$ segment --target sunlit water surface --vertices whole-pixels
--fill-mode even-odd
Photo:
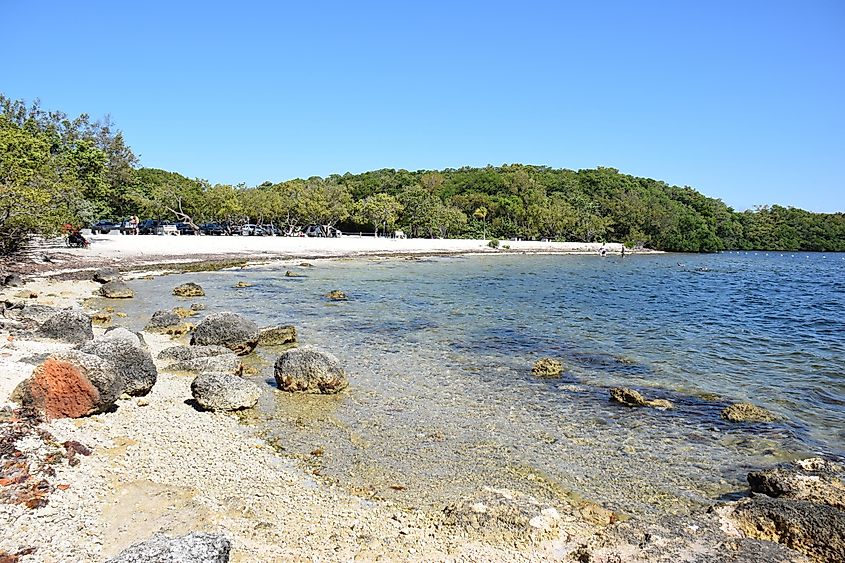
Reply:
[[[601,258],[594,256],[505,256],[317,262],[314,268],[297,267],[296,263],[244,270],[162,277],[132,282],[138,297],[125,306],[134,327],[140,328],[154,310],[188,303],[169,294],[176,284],[192,280],[205,287],[207,311],[238,311],[263,325],[294,324],[302,344],[318,346],[339,356],[348,371],[350,389],[337,396],[291,396],[272,386],[272,363],[280,351],[262,351],[261,374],[253,378],[265,387],[258,415],[249,418],[268,439],[288,453],[305,459],[323,478],[355,491],[412,505],[440,506],[487,485],[517,489],[543,497],[587,498],[626,514],[650,515],[688,511],[742,490],[746,471],[808,454],[842,455],[845,450],[845,259],[835,254],[728,253],[716,255],[666,255]],[[720,409],[735,401],[751,401],[776,413],[783,421],[767,424],[732,424],[719,419]],[[608,388],[623,385],[675,403],[675,410],[631,409],[608,402]],[[561,359],[567,368],[561,379],[541,380],[531,374],[532,363],[544,355]],[[331,302],[322,296],[335,288],[347,292],[348,302]],[[251,282],[253,287],[234,289],[237,281]],[[289,268],[305,277],[284,277]]]

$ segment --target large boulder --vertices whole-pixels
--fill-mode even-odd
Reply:
[[[112,267],[103,267],[95,271],[93,275],[93,281],[103,284],[119,280],[120,276],[118,270]]]
[[[71,350],[50,356],[34,370],[32,376],[23,382],[15,389],[12,398],[25,406],[30,407],[41,413],[48,419],[63,418],[75,418],[103,412],[112,407],[123,390],[124,381],[116,367],[111,361],[101,357],[76,350]]]
[[[782,498],[773,498],[763,495],[754,495],[753,497],[737,502],[729,516],[739,530],[750,537],[783,544],[819,561],[845,561],[845,511],[823,504],[819,504],[807,501]]]
[[[134,298],[134,291],[124,282],[120,280],[114,280],[103,284],[100,288],[99,292],[103,297],[115,299]]]
[[[158,374],[157,369],[149,352],[142,347],[137,337],[126,329],[125,333],[114,331],[83,344],[80,348],[81,352],[94,355],[110,360],[114,364],[123,380],[123,392],[136,396],[147,395],[156,382]]]
[[[82,311],[73,309],[63,309],[48,318],[36,331],[36,336],[46,338],[77,344],[89,340],[93,339],[92,319]]]
[[[200,372],[212,372],[234,374],[241,373],[243,369],[239,357],[231,352],[224,354],[209,356],[204,356],[176,361],[168,366],[168,369],[175,371]]]
[[[228,563],[231,547],[229,540],[224,535],[194,532],[180,537],[169,538],[162,534],[157,534],[145,541],[131,546],[113,558],[109,559],[106,563]]]
[[[721,411],[720,417],[731,422],[772,422],[777,418],[774,414],[763,408],[750,403],[737,403],[729,406]]]
[[[229,373],[204,372],[195,378],[191,385],[192,394],[197,403],[206,410],[219,411],[230,411],[251,408],[256,405],[260,394],[260,388],[254,383]]]
[[[147,344],[141,333],[131,331],[124,327],[117,326],[108,328],[100,338],[124,341],[131,345],[147,349]]]
[[[747,479],[752,491],[777,498],[786,498],[803,500],[826,504],[845,511],[845,487],[841,465],[821,458],[809,458],[789,463],[785,463],[770,469],[749,473]]]
[[[182,318],[176,313],[172,311],[161,310],[153,313],[150,320],[146,325],[145,330],[150,331],[157,331],[162,332],[169,328],[179,325],[182,321]]]
[[[204,346],[197,345],[193,346],[175,346],[163,349],[158,355],[158,359],[178,361],[189,360],[203,357],[216,356],[226,354],[231,354],[231,350],[223,346]]]
[[[173,289],[173,295],[181,297],[200,297],[205,296],[205,292],[201,286],[193,282],[189,282],[180,285]]]
[[[260,330],[259,339],[259,344],[266,346],[278,346],[296,343],[297,339],[296,330],[294,326],[279,326],[277,327],[264,328]]]
[[[647,399],[637,391],[627,388],[611,388],[610,393],[611,401],[630,407],[648,407],[662,409],[669,409],[673,408],[673,404],[669,401],[665,399]]]
[[[338,392],[349,385],[339,360],[334,355],[308,347],[288,350],[280,356],[275,363],[274,374],[279,389],[286,391],[329,394]]]
[[[16,303],[6,302],[4,313],[4,317],[22,320],[27,319],[40,323],[44,323],[48,319],[60,311],[60,309],[46,305],[21,301]]]
[[[227,347],[238,355],[245,355],[253,351],[258,343],[260,331],[258,326],[253,322],[238,314],[229,312],[211,313],[197,325],[190,341],[190,345],[221,345]]]

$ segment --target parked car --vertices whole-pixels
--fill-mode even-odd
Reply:
[[[309,237],[338,237],[342,236],[342,232],[337,228],[327,225],[312,224],[305,227],[304,234]]]
[[[175,226],[177,230],[180,235],[195,235],[198,233],[194,229],[189,223],[183,222],[176,222]]]
[[[262,232],[259,226],[254,224],[246,224],[241,226],[240,233],[243,236],[253,236],[257,235],[262,234]]]
[[[144,235],[152,234],[156,234],[156,230],[163,221],[147,219],[149,220],[143,220],[139,222],[138,229],[139,234]]]
[[[117,222],[109,220],[100,220],[90,226],[91,234],[107,234],[113,230],[120,230],[121,224]]]
[[[200,226],[200,234],[207,235],[211,235],[218,236],[230,234],[230,231],[228,225],[217,223],[207,223]]]
[[[281,236],[281,232],[279,228],[274,225],[270,224],[262,224],[257,226],[262,230],[262,234],[265,236]]]

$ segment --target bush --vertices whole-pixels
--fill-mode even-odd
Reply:
[[[488,242],[488,246],[492,248],[498,248],[500,244],[500,242],[498,239],[494,238],[495,239],[492,239]]]

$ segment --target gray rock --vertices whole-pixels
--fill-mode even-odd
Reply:
[[[59,311],[49,318],[36,330],[36,336],[46,338],[77,344],[89,340],[93,339],[93,331],[91,318],[81,311],[72,309],[65,309]]]
[[[193,282],[189,282],[177,286],[173,291],[173,295],[181,297],[200,297],[205,296],[205,292],[201,286]]]
[[[754,495],[754,497],[737,502],[729,516],[741,531],[750,537],[783,544],[819,561],[845,561],[845,512],[830,506],[807,501],[781,498],[773,498],[763,495]]]
[[[563,365],[561,361],[550,358],[541,358],[532,366],[532,373],[539,377],[559,377],[563,371]]]
[[[720,418],[733,422],[770,422],[776,420],[776,416],[772,413],[761,407],[748,403],[736,403],[725,408],[720,414]]]
[[[190,345],[221,345],[227,347],[238,355],[245,355],[253,351],[258,342],[260,330],[258,326],[253,322],[238,314],[227,312],[210,314],[197,325],[190,341]]]
[[[307,347],[287,351],[278,358],[275,364],[274,375],[279,389],[286,391],[329,394],[336,393],[349,385],[343,369],[338,359],[331,354]]]
[[[630,407],[648,407],[662,409],[669,409],[673,408],[673,404],[669,401],[664,399],[647,399],[638,392],[628,388],[612,388],[610,391],[611,401]]]
[[[80,347],[80,351],[110,360],[114,364],[123,380],[123,391],[129,395],[140,396],[148,394],[157,380],[157,369],[149,352],[141,347],[140,342],[134,334],[127,330],[124,332],[113,332],[85,343]]]
[[[120,275],[118,270],[112,267],[106,267],[98,269],[94,272],[93,277],[93,281],[103,284],[110,282],[120,280]]]
[[[189,308],[193,311],[201,311],[206,309],[205,304],[201,303],[192,303]]]
[[[151,318],[144,330],[153,331],[163,331],[171,327],[179,325],[182,321],[181,317],[176,313],[172,311],[161,310],[153,313]]]
[[[168,366],[168,369],[175,371],[202,372],[214,372],[221,373],[238,374],[242,372],[242,367],[239,357],[229,351],[228,353],[219,355],[200,357],[177,361]]]
[[[41,324],[61,310],[50,306],[32,303],[21,302],[21,307],[14,307],[6,309],[5,314],[6,318],[23,319],[29,319]]]
[[[204,372],[195,378],[191,385],[192,394],[197,403],[205,409],[215,411],[229,411],[250,408],[256,406],[260,393],[260,388],[254,383],[229,373]]]
[[[266,346],[278,346],[296,343],[297,339],[296,329],[292,326],[280,326],[261,329],[259,337],[259,344]]]
[[[48,419],[63,418],[76,418],[106,411],[113,406],[115,402],[123,391],[124,380],[113,363],[106,359],[76,350],[71,350],[52,355],[34,369],[33,375],[18,386],[11,397],[25,406],[30,407],[41,413]]]
[[[777,498],[786,498],[803,500],[830,505],[841,510],[845,510],[845,485],[843,481],[842,467],[836,463],[819,458],[809,458],[789,463],[782,464],[773,468],[748,474],[747,479],[752,491]]]
[[[109,559],[106,563],[228,563],[231,547],[229,540],[224,535],[194,532],[183,536],[170,538],[162,534],[157,534],[145,541],[131,546],[113,558]]]
[[[20,275],[16,274],[10,274],[5,276],[3,280],[3,285],[9,287],[18,287],[24,285],[24,283]]]
[[[118,280],[114,280],[103,284],[100,288],[99,293],[104,297],[118,299],[130,298],[134,297],[134,292],[125,282]]]
[[[131,345],[147,349],[147,344],[142,334],[138,332],[134,332],[124,327],[117,326],[106,329],[104,334],[101,338],[117,340],[123,341],[131,344]]]
[[[223,346],[175,346],[164,349],[158,354],[158,359],[179,361],[195,359],[202,357],[216,356],[226,354],[231,354],[231,350]]]

